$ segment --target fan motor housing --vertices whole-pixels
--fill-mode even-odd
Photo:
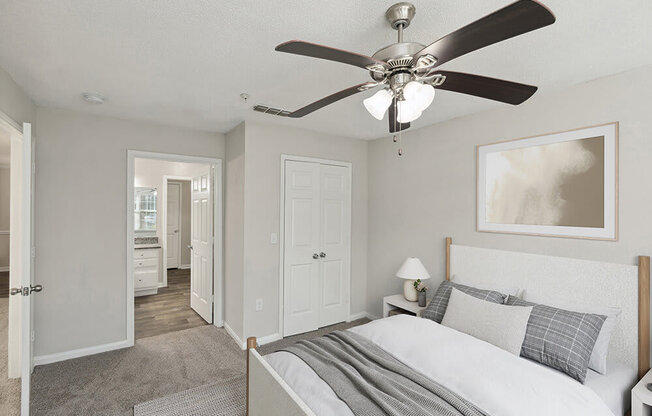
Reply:
[[[402,67],[409,67],[412,63],[412,57],[426,46],[416,42],[402,42],[389,45],[379,50],[371,56],[376,59],[387,62],[392,69]],[[407,62],[407,58],[409,58],[409,62]]]

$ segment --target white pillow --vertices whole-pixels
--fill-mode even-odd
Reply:
[[[604,306],[591,306],[568,302],[558,306],[559,308],[582,313],[588,313],[606,316],[608,317],[604,322],[597,339],[589,361],[588,368],[592,369],[600,374],[607,374],[607,361],[609,345],[612,334],[617,324],[619,316],[621,312],[620,308]]]
[[[441,324],[472,336],[492,344],[513,354],[519,356],[525,336],[528,321],[533,307],[509,306],[485,301],[466,294],[453,287],[446,311]]]

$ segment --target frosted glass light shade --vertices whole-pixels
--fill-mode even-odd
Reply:
[[[435,95],[435,90],[432,86],[415,81],[408,82],[403,89],[403,95],[406,101],[411,103],[416,108],[422,111],[429,107],[433,100]]]
[[[396,274],[396,278],[397,277],[404,279],[414,280],[419,279],[423,280],[428,279],[431,277],[419,259],[415,257],[411,257],[406,259]]]
[[[397,121],[400,123],[406,123],[411,122],[417,119],[421,116],[422,112],[420,108],[416,106],[414,102],[406,100],[402,101],[397,101]]]
[[[392,93],[389,90],[383,89],[376,93],[372,96],[362,101],[368,112],[375,118],[379,120],[383,119],[385,113],[389,107],[392,101],[393,97]]]

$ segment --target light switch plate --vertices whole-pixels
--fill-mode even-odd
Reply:
[[[255,306],[255,310],[257,311],[261,311],[263,308],[263,299],[259,298],[260,299],[256,299]]]
[[[276,233],[271,233],[270,242],[272,244],[277,244],[278,242],[278,234]]]

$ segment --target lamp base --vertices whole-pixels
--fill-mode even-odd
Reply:
[[[414,287],[414,284],[415,280],[406,280],[405,279],[403,288],[404,292],[404,296],[406,300],[414,302],[418,300],[418,293]]]

